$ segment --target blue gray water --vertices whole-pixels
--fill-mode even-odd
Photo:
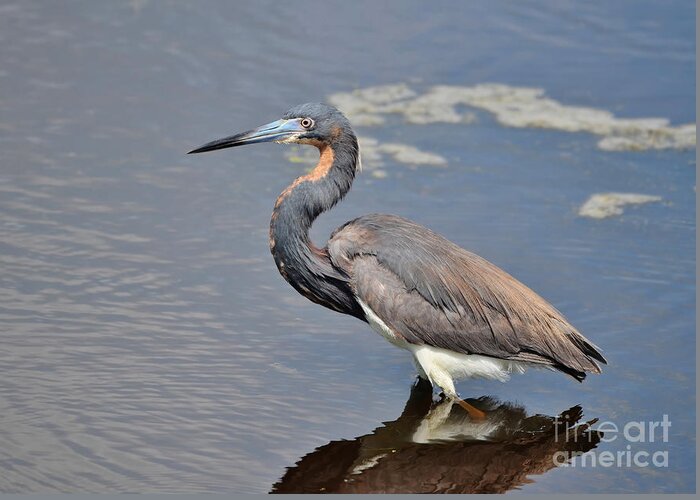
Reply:
[[[404,82],[416,86],[498,83],[545,88],[548,96],[568,104],[604,109],[623,117],[665,117],[673,124],[695,123],[695,7],[693,2],[447,2],[438,4],[354,2],[162,2],[135,0],[128,2],[2,2],[0,14],[0,492],[267,492],[300,458],[313,453],[330,468],[343,456],[313,452],[325,444],[365,436],[402,414],[415,375],[410,360],[361,323],[306,302],[279,277],[267,249],[268,218],[277,193],[306,167],[287,160],[282,146],[266,145],[189,158],[183,153],[203,142],[273,120],[292,105],[361,87]],[[633,443],[619,435],[591,451],[668,452],[668,467],[578,466],[543,470],[513,487],[525,492],[689,492],[695,490],[695,153],[687,150],[609,152],[596,148],[597,138],[589,134],[503,126],[479,110],[474,124],[411,126],[396,118],[370,132],[379,140],[405,143],[444,155],[450,166],[411,168],[389,159],[385,179],[361,174],[346,201],[319,220],[312,234],[319,243],[343,221],[368,212],[396,213],[418,221],[496,263],[547,298],[604,351],[611,365],[581,385],[549,371],[528,373],[509,382],[463,381],[458,388],[465,397],[491,396],[531,414],[553,416],[580,404],[585,417],[622,426],[631,421],[672,421],[667,441]],[[663,202],[625,208],[625,215],[601,220],[578,217],[577,209],[593,192],[634,192],[662,196]],[[383,462],[370,453],[354,476]],[[471,482],[473,470],[466,471],[451,480]]]

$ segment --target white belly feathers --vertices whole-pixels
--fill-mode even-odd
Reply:
[[[464,354],[426,345],[417,345],[409,343],[399,336],[365,303],[361,300],[356,298],[362,308],[371,327],[391,343],[396,346],[410,351],[413,355],[417,366],[432,383],[441,387],[443,391],[449,395],[455,395],[453,379],[459,379],[475,377],[499,380],[503,382],[507,381],[512,373],[523,373],[527,367],[527,363],[509,361],[491,357],[473,354]]]

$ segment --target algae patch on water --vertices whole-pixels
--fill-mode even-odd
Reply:
[[[475,118],[474,112],[460,110],[461,105],[483,110],[493,114],[498,122],[505,126],[524,128],[541,128],[573,132],[585,132],[602,136],[597,147],[612,151],[662,149],[686,149],[696,147],[695,124],[672,126],[666,118],[642,118],[632,119],[620,118],[606,110],[580,106],[566,105],[546,96],[542,88],[520,87],[501,84],[486,83],[472,86],[455,86],[439,85],[431,87],[419,94],[404,84],[384,85],[329,95],[329,102],[347,114],[349,119],[360,126],[374,126],[384,123],[386,114],[401,114],[407,123],[418,124],[441,123],[472,123]]]
[[[358,140],[363,164],[373,168],[379,167],[384,165],[385,156],[391,156],[396,161],[407,165],[422,166],[443,166],[447,165],[447,160],[443,157],[435,153],[427,152],[421,150],[411,145],[400,143],[382,143],[371,137],[359,137]]]
[[[623,214],[623,207],[627,205],[635,205],[661,201],[663,199],[659,196],[633,193],[618,193],[613,192],[609,193],[598,193],[591,196],[579,209],[578,213],[580,216],[600,219]]]

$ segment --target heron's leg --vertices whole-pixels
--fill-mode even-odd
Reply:
[[[430,382],[432,385],[432,382],[427,374],[416,357],[413,358],[414,365],[418,373],[418,378]]]
[[[469,413],[470,417],[476,420],[484,420],[487,416],[486,412],[479,409],[468,403],[457,396],[454,401],[458,404]]]
[[[463,400],[459,396],[456,392],[452,378],[443,374],[438,374],[437,380],[435,381],[443,390],[449,399],[453,401],[466,410],[472,419],[477,420],[482,420],[486,418],[486,413]]]
[[[426,356],[424,352],[419,352],[414,353],[415,363],[429,379],[431,383],[440,387],[447,396],[450,399],[458,404],[467,411],[471,418],[478,420],[482,420],[486,418],[486,413],[463,400],[457,395],[452,376],[432,360],[429,354]]]

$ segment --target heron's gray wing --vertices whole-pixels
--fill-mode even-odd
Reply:
[[[504,271],[480,257],[461,248],[426,228],[397,216],[373,214],[353,220],[337,230],[329,240],[328,251],[333,264],[348,275],[357,297],[366,304],[392,329],[411,343],[428,345],[465,353],[478,354],[513,360],[546,364],[562,370],[579,379],[585,378],[585,372],[600,372],[596,361],[606,362],[598,349],[584,337],[553,307],[538,295]]]

